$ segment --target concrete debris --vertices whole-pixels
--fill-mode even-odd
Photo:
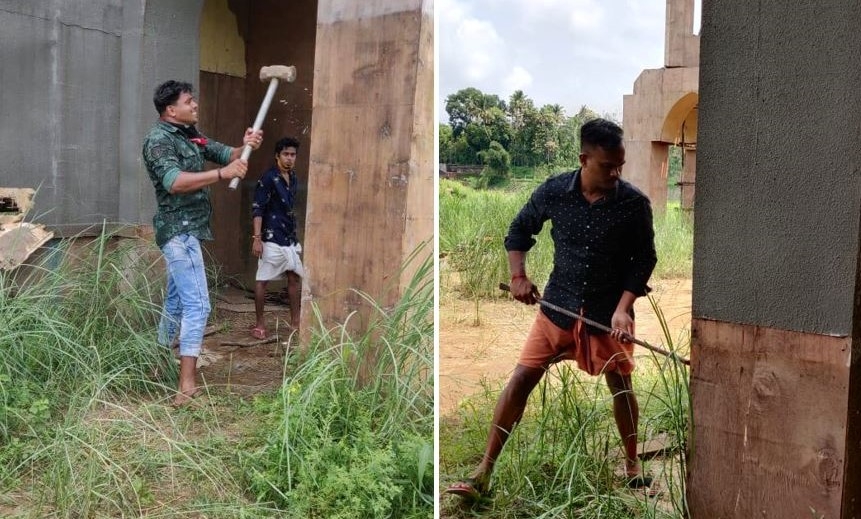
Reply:
[[[43,225],[24,222],[23,219],[32,206],[35,190],[27,188],[0,188],[0,270],[11,270],[26,261],[29,256],[47,242],[53,238],[53,233],[45,229]]]

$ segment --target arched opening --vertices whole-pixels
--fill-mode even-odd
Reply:
[[[693,210],[696,169],[697,115],[698,94],[691,92],[680,98],[667,113],[661,131],[661,139],[669,148],[662,176],[667,179],[668,186],[668,201],[678,200],[681,208],[687,211]]]

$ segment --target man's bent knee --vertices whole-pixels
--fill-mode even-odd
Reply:
[[[518,364],[509,380],[508,387],[510,391],[517,393],[525,393],[528,395],[541,379],[545,373],[545,369],[529,367]]]

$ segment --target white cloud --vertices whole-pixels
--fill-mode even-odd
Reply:
[[[491,23],[473,18],[465,18],[459,24],[456,30],[456,39],[455,43],[460,50],[458,59],[464,67],[463,72],[471,80],[480,81],[488,77],[500,64],[501,52],[504,48],[504,42],[500,37]]]
[[[600,112],[621,112],[622,94],[632,92],[634,81],[641,70],[663,66],[664,3],[656,0],[436,0],[435,13],[439,20],[439,100],[463,88],[472,87],[505,98],[519,88],[538,104],[559,104],[575,110],[584,104]]]
[[[510,94],[517,90],[526,90],[532,85],[533,79],[532,75],[527,70],[520,66],[515,66],[512,69],[504,80],[503,84],[506,91],[505,95]]]
[[[605,22],[605,15],[603,7],[591,0],[575,1],[575,5],[570,8],[569,18],[571,27],[575,32],[600,33]]]

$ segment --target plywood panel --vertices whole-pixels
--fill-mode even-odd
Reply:
[[[412,134],[411,155],[406,172],[406,178],[400,181],[407,183],[406,218],[402,249],[402,257],[408,257],[420,246],[424,244],[419,256],[405,268],[402,274],[401,287],[408,285],[421,261],[433,253],[434,203],[436,198],[428,187],[435,185],[434,167],[433,163],[434,153],[434,126],[433,107],[434,99],[433,22],[432,13],[425,13],[422,18],[419,44]]]
[[[247,117],[244,112],[245,84],[244,78],[237,78],[226,75],[201,71],[199,93],[200,118],[198,126],[204,134],[227,145],[236,146],[240,144],[247,124]],[[223,274],[232,276],[244,272],[248,264],[254,262],[250,252],[250,245],[246,246],[250,233],[244,231],[247,225],[246,220],[251,220],[250,211],[244,212],[241,200],[242,192],[228,190],[226,182],[213,185],[210,189],[213,211],[211,222],[214,240],[205,244],[206,248],[220,266]]]
[[[433,220],[422,218],[429,207],[420,199],[422,192],[432,203],[433,191],[431,159],[433,142],[428,87],[430,25],[421,25],[426,14],[418,9],[367,18],[357,17],[319,24],[318,29],[309,193],[307,219],[306,260],[313,297],[327,322],[343,322],[352,311],[363,309],[364,303],[349,290],[360,289],[387,305],[396,301],[400,281],[399,272],[407,244],[423,233],[415,230]],[[336,6],[321,1],[320,12]],[[361,327],[361,318],[351,322]],[[311,316],[303,312],[303,323]],[[320,20],[332,19],[321,14]]]
[[[698,319],[693,324],[692,382],[693,432],[691,471],[688,479],[691,517],[740,518],[772,518],[805,517],[840,517],[844,472],[851,339],[825,336]]]

